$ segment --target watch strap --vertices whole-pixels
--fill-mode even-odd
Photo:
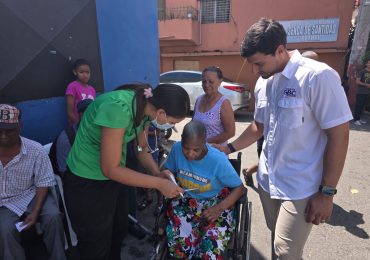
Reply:
[[[324,195],[329,196],[333,196],[337,193],[337,189],[334,188],[330,186],[320,185],[319,188],[319,192],[320,192]]]
[[[230,153],[232,153],[236,151],[236,150],[232,144],[230,143],[227,144],[227,145],[230,151]]]

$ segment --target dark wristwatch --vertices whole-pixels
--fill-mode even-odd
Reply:
[[[236,150],[234,147],[231,143],[228,143],[227,145],[230,151],[230,153],[234,153]]]
[[[334,187],[320,185],[319,188],[319,192],[320,192],[324,195],[329,196],[333,196],[337,193],[337,189],[333,188]]]

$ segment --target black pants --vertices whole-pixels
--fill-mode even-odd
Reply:
[[[126,165],[126,167],[136,171],[139,171],[139,163],[135,150],[137,146],[135,140],[133,140],[127,144]],[[136,218],[137,216],[137,191],[136,187],[130,186],[126,188],[128,188],[128,192],[130,199],[128,204],[129,208],[128,210],[130,215]]]
[[[81,259],[107,260],[120,259],[121,245],[122,241],[127,229],[128,199],[126,186],[120,184],[110,180],[102,181],[93,180],[82,178],[70,172],[67,172],[64,179],[64,191],[67,209],[72,223],[72,226],[77,235],[78,241],[78,247]]]
[[[368,98],[368,94],[357,94],[356,97],[356,101],[354,113],[353,118],[354,116],[354,121],[360,120],[360,117],[365,106],[366,102]]]

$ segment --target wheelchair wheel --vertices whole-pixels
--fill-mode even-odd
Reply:
[[[153,253],[150,259],[151,260],[162,260],[166,259],[168,253],[166,232],[167,220],[166,214],[167,206],[170,202],[170,199],[165,199],[163,202],[163,206],[161,211],[159,215],[156,216],[155,223],[153,231],[153,237],[152,237],[154,241]]]
[[[167,245],[166,236],[163,236],[160,241],[159,241],[154,249],[154,252],[151,258],[149,259],[154,260],[162,260],[166,259],[167,253]]]
[[[243,249],[243,259],[249,260],[250,256],[250,247],[251,231],[251,227],[252,209],[252,202],[248,202],[248,210],[246,218],[247,225],[245,230],[246,234],[245,243]]]
[[[235,258],[238,260],[249,260],[250,254],[250,238],[251,222],[252,202],[248,202],[240,205],[239,214],[239,223],[237,232],[236,250],[236,254]]]

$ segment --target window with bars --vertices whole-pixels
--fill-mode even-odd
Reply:
[[[202,12],[201,15],[201,22],[202,24],[211,23],[228,23],[230,19],[230,9],[231,1],[229,0],[202,0],[201,3]]]

